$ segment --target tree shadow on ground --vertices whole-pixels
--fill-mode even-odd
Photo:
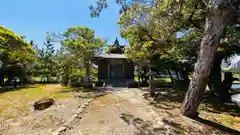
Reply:
[[[136,135],[154,135],[165,134],[166,130],[162,128],[154,127],[152,123],[153,122],[147,121],[142,120],[144,119],[134,117],[134,115],[124,113],[120,115],[121,119],[129,125],[135,126],[134,127],[137,129],[138,133],[137,131]]]
[[[240,116],[240,107],[236,104],[232,102],[221,102],[217,97],[213,96],[209,96],[209,94],[210,93],[206,92],[203,97],[201,103],[206,111],[214,113],[226,113],[232,116]],[[182,103],[183,100],[185,96],[186,91],[176,90],[166,90],[164,91],[157,92],[156,96],[152,99],[154,99],[154,102],[150,102],[156,107],[166,109],[173,109],[177,107],[179,107],[173,103]],[[145,98],[149,100],[148,97],[145,97]],[[171,103],[173,104],[168,104]]]
[[[186,130],[182,124],[181,126],[182,122],[181,124],[171,120],[165,119],[163,119],[163,122],[168,125],[172,127],[177,131],[180,133],[182,133],[184,132],[188,134],[197,134],[195,135],[202,134],[211,134],[215,132],[217,132],[219,134],[223,134],[227,133],[235,135],[239,135],[240,133],[239,131],[233,129],[222,125],[208,120],[203,119],[199,117],[200,118],[192,119],[191,119],[193,123],[200,123],[205,125],[209,127],[204,130],[202,130],[202,131],[195,127],[190,125],[190,126],[187,127],[188,130]],[[216,131],[213,131],[213,129],[216,129]]]
[[[209,126],[219,130],[225,133],[229,133],[235,135],[240,135],[240,132],[231,128],[227,127],[217,123],[204,119],[203,119],[199,117],[195,119],[193,119],[201,123]]]
[[[185,95],[185,91],[175,90],[167,90],[159,92],[158,92],[154,98],[152,98],[153,100],[150,99],[148,94],[144,99],[151,100],[150,103],[157,108],[162,109],[163,109],[165,113],[170,112],[168,115],[170,117],[174,117],[173,115],[175,112],[177,108],[177,113],[180,114],[180,110],[179,112],[180,107]],[[234,117],[236,116],[239,117],[240,115],[240,108],[234,103],[224,103],[219,100],[215,97],[211,96],[208,95],[210,94],[206,92],[202,99],[200,109],[203,111],[210,112],[211,116],[212,114],[211,113],[215,113],[217,115],[223,113],[227,115],[230,115]],[[215,122],[201,118],[195,119],[195,120],[201,123],[209,126],[220,131],[227,133],[236,134],[240,134],[240,132],[236,130],[229,127],[224,126]],[[180,124],[176,125],[177,123],[174,125],[165,121],[164,123],[167,123],[178,129],[179,125]],[[207,116],[209,114],[202,114]]]
[[[239,118],[240,114],[240,108],[236,103],[232,102],[223,102],[219,100],[219,98],[214,95],[208,94],[211,92],[205,92],[205,94],[202,99],[201,104],[204,104],[206,111],[214,113],[226,113],[232,116],[238,116]]]

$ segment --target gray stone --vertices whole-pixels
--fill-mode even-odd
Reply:
[[[89,103],[93,101],[93,99],[89,99],[87,102]]]
[[[73,118],[68,119],[63,125],[63,126],[67,127],[76,119],[72,117]]]
[[[164,122],[160,121],[157,121],[158,126],[163,127],[164,126]]]
[[[82,104],[80,108],[86,108],[85,104]]]
[[[71,117],[75,119],[79,117],[77,114],[76,114]]]
[[[151,110],[150,113],[151,115],[155,115],[157,113],[155,111]]]
[[[52,135],[60,135],[60,132],[56,132],[58,131],[54,132],[53,131]]]
[[[53,129],[49,129],[48,132],[53,132]]]
[[[149,92],[145,92],[141,95],[144,97],[149,96]]]
[[[158,121],[162,121],[162,118],[158,117],[154,118]]]
[[[63,126],[59,127],[56,131],[58,132],[62,132],[67,130],[67,128]]]
[[[164,128],[165,129],[167,129],[171,127],[169,125],[165,125]]]
[[[82,113],[84,110],[83,108],[78,108],[80,109],[77,109],[76,113],[77,111],[77,115],[78,114]]]

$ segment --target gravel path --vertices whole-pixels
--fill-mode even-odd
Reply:
[[[137,89],[125,89],[123,88],[119,91],[113,91],[113,93],[99,98],[93,101],[86,110],[87,111],[82,117],[82,118],[71,125],[72,129],[68,130],[63,134],[68,135],[130,135],[155,134],[159,135],[162,130],[160,130],[159,126],[165,126],[160,121],[162,120],[156,117],[156,113],[151,110],[147,104],[147,102],[143,100],[142,93]]]

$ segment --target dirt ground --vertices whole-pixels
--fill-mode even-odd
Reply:
[[[142,96],[144,92],[138,89],[122,89],[119,91],[115,91],[111,94],[100,98],[94,101],[87,109],[87,113],[83,116],[81,120],[72,125],[72,129],[65,132],[64,135],[130,135],[150,135],[173,134],[199,135],[234,134],[239,134],[239,127],[236,125],[235,129],[227,128],[225,125],[219,128],[219,124],[211,124],[212,122],[204,119],[198,120],[194,120],[181,116],[179,109],[181,104],[174,104],[177,106],[173,106],[173,104],[165,104],[170,101],[167,101],[162,103],[158,103],[162,108],[152,105],[148,104],[149,102]],[[203,117],[208,115],[200,115]],[[158,114],[158,117],[155,115]]]
[[[2,120],[0,122],[0,134],[5,135],[16,135],[20,134],[25,135],[50,135],[52,131],[57,129],[61,125],[75,114],[76,109],[82,104],[86,102],[90,98],[83,98],[81,97],[91,93],[73,91],[69,88],[62,88],[61,85],[46,85],[42,91],[44,92],[44,96],[39,95],[38,90],[33,89],[27,90],[23,89],[18,91],[9,93],[5,93],[0,96],[8,97],[12,97],[12,103],[11,100],[1,100],[5,101],[5,105],[8,105],[8,108],[3,111],[8,112],[15,117],[14,118],[6,119],[7,113],[0,116]],[[53,97],[56,103],[56,104],[42,111],[33,111],[32,104],[34,100],[41,99],[43,97]],[[18,112],[23,109],[25,109],[23,114]],[[17,99],[18,95],[22,95],[21,99]],[[24,103],[18,104],[15,102],[22,102]],[[30,95],[34,92],[34,96]],[[32,90],[32,93],[28,92]],[[14,116],[17,114],[20,116]]]
[[[200,111],[200,117],[203,119],[194,120],[181,116],[179,110],[181,102],[177,102],[177,95],[173,93],[170,97],[169,94],[164,93],[156,99],[146,98],[146,94],[143,90],[132,88],[133,89],[121,88],[113,88],[110,94],[94,99],[89,105],[81,116],[81,118],[74,121],[69,125],[67,130],[61,133],[61,135],[150,135],[173,134],[200,135],[208,135],[231,134],[239,134],[240,128],[239,115],[232,116],[231,114],[226,115],[222,112],[217,115],[217,113],[211,113],[205,110],[204,105]],[[43,111],[32,112],[26,116],[3,121],[0,125],[0,134],[7,135],[16,135],[20,134],[27,135],[49,135],[58,128],[73,115],[78,107],[85,102],[89,98],[83,98],[79,95],[74,98],[60,99],[55,100],[57,104]],[[223,120],[222,116],[226,116],[231,117],[230,121],[224,121],[221,123],[218,121]],[[211,115],[211,118],[206,117]],[[226,125],[230,123],[230,126]],[[73,92],[72,94],[78,93]]]
[[[97,99],[91,103],[82,119],[78,121],[72,125],[72,129],[64,133],[66,135],[123,135],[134,135],[144,133],[146,129],[141,129],[141,125],[138,128],[136,121],[142,122],[138,124],[143,124],[143,121],[147,122],[152,125],[156,124],[153,115],[148,112],[152,111],[147,107],[148,105],[142,99],[138,97],[141,95],[135,95],[135,93],[128,89],[122,89],[119,91],[115,91],[111,94]],[[155,132],[156,135],[160,133]],[[152,131],[155,127],[152,127]]]

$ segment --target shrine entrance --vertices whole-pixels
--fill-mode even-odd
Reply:
[[[124,70],[123,61],[120,59],[111,59],[110,66],[109,64],[110,68],[109,70],[110,76],[110,82],[115,83],[120,82],[124,80]]]

